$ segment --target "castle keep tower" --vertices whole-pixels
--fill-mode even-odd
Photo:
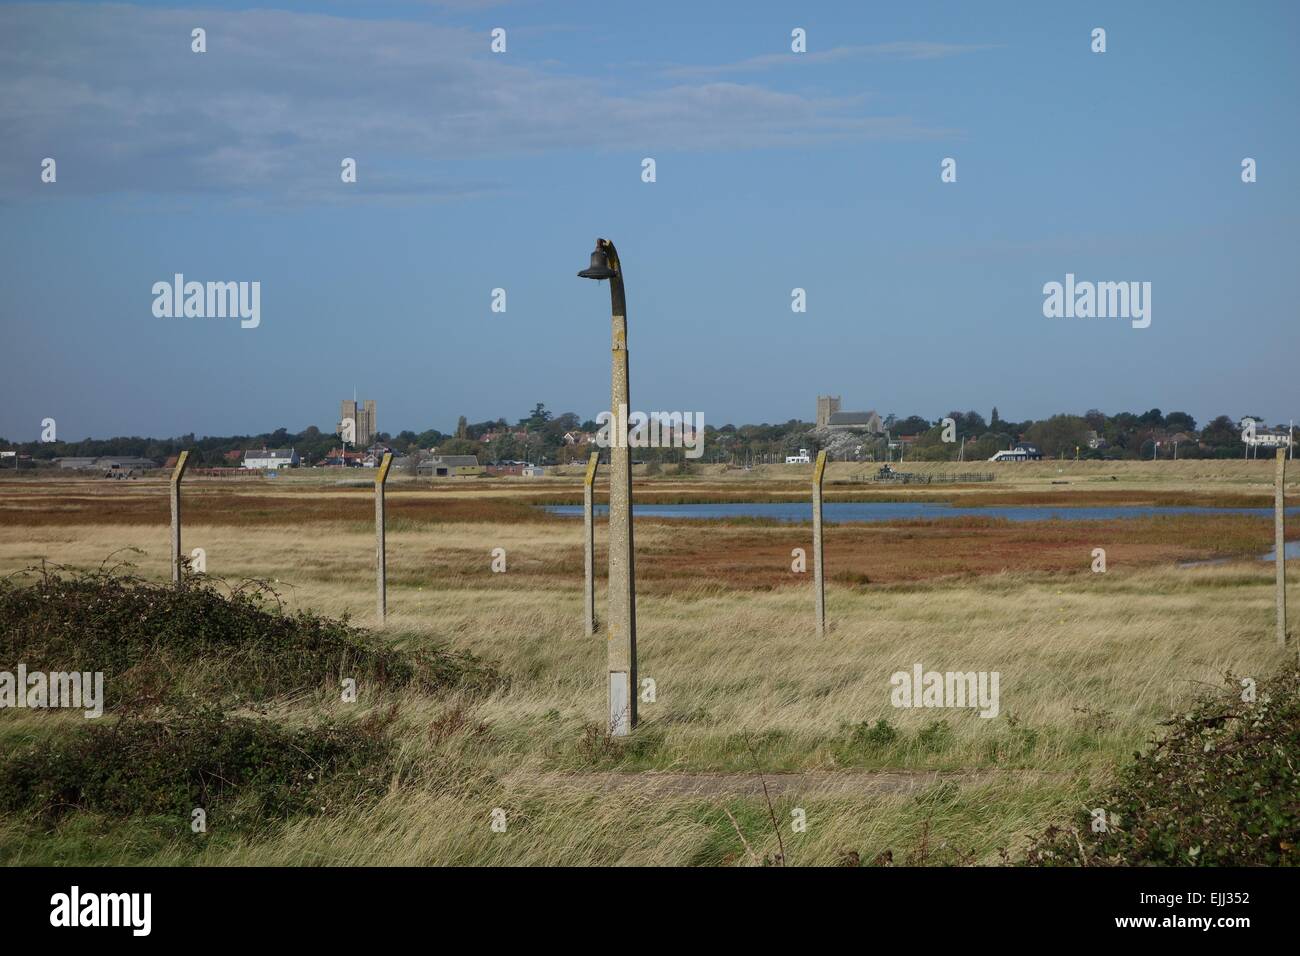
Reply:
[[[377,433],[376,412],[376,404],[374,400],[367,400],[362,403],[352,400],[343,400],[341,404],[340,419],[352,419],[355,425],[355,448],[365,448],[369,446]]]
[[[841,407],[841,396],[817,396],[816,426],[824,426],[829,424],[831,415],[839,412]]]

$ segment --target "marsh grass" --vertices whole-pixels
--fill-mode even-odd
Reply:
[[[628,742],[603,737],[605,638],[582,633],[580,526],[575,523],[472,521],[404,525],[389,531],[389,621],[367,637],[408,654],[441,649],[491,661],[506,681],[478,694],[377,681],[349,706],[325,686],[263,700],[255,715],[290,728],[393,711],[389,786],[366,801],[270,822],[254,837],[219,826],[196,842],[178,820],[75,813],[39,834],[0,813],[0,853],[7,862],[90,861],[227,864],[763,864],[780,852],[765,799],[748,794],[663,792],[594,783],[603,774],[795,774],[773,799],[788,865],[1000,863],[1055,823],[1069,819],[1161,730],[1161,721],[1225,673],[1262,676],[1284,661],[1272,638],[1272,567],[1253,560],[1182,570],[1172,561],[1190,549],[1267,549],[1261,526],[1233,521],[1077,529],[1027,526],[1018,540],[995,528],[904,527],[828,537],[828,567],[867,575],[868,582],[832,578],[827,597],[831,632],[819,642],[812,626],[810,585],[789,572],[790,548],[807,540],[801,529],[696,528],[638,522],[640,676],[655,678],[658,700],[642,705],[643,723]],[[267,579],[289,610],[373,623],[373,530],[363,522],[317,520],[296,530],[198,523],[186,528],[186,546],[204,545],[210,567],[229,580]],[[167,575],[165,530],[155,525],[39,524],[0,526],[0,571],[48,559],[86,568],[127,543],[144,549],[137,574],[157,582]],[[1000,671],[1000,714],[987,720],[970,711],[891,708],[890,675],[918,663],[932,670]],[[905,793],[881,791],[872,774],[924,775],[942,771],[984,774]],[[0,713],[0,745],[23,726],[49,738],[52,714]],[[944,549],[962,563],[986,554],[981,573],[947,574]],[[1090,574],[1087,554],[1094,544],[1108,547],[1110,571]],[[489,552],[507,548],[508,573],[491,573]],[[790,811],[806,810],[808,832],[790,831]],[[1053,555],[1045,568],[1017,557],[1036,550]],[[494,808],[507,811],[506,833],[489,828]],[[888,580],[890,562],[911,565],[904,579]]]

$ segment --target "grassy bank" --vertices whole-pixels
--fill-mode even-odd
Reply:
[[[649,598],[641,606],[642,676],[656,680],[656,701],[643,705],[644,722],[630,741],[614,741],[601,734],[603,643],[580,636],[577,601],[559,602],[545,590],[501,590],[487,612],[484,593],[436,593],[436,613],[398,618],[389,638],[412,650],[442,647],[493,656],[508,681],[485,693],[435,692],[393,681],[367,684],[357,704],[343,703],[333,691],[284,694],[230,716],[269,722],[284,732],[383,719],[391,748],[365,787],[319,812],[266,817],[253,836],[218,813],[201,839],[176,814],[115,815],[95,801],[40,828],[26,811],[0,813],[0,852],[8,862],[50,862],[68,858],[144,862],[346,863],[747,863],[781,855],[792,865],[884,861],[996,863],[1054,823],[1070,820],[1199,684],[1217,682],[1223,673],[1262,674],[1281,659],[1268,634],[1268,580],[1249,565],[1111,576],[999,575],[969,581],[882,589],[868,597],[831,589],[832,636],[820,646],[811,635],[803,592]],[[1003,695],[999,717],[984,720],[971,710],[899,710],[889,704],[890,674],[918,662],[931,669],[999,670]],[[64,734],[85,732],[81,719],[28,711],[3,713],[6,747],[63,747]],[[773,800],[729,787],[734,774],[771,779]],[[655,773],[680,775],[670,792],[653,789]],[[787,828],[796,808],[811,822],[803,834]],[[505,812],[506,833],[491,830],[493,810]]]
[[[1188,552],[1257,553],[1270,546],[1265,524],[1235,518],[1076,525],[934,524],[830,530],[828,540],[830,636],[815,638],[808,579],[790,572],[790,548],[807,545],[807,529],[638,524],[640,676],[656,686],[635,736],[622,742],[603,735],[605,642],[582,634],[579,525],[562,521],[401,523],[389,533],[389,623],[373,631],[373,532],[364,521],[318,520],[295,526],[187,525],[185,548],[205,546],[213,578],[267,581],[283,602],[245,608],[215,581],[217,605],[191,620],[175,609],[167,585],[153,591],[160,613],[124,598],[133,610],[86,629],[69,616],[53,626],[29,594],[5,617],[4,654],[53,665],[76,661],[75,640],[102,651],[112,706],[102,722],[191,720],[196,707],[218,704],[237,741],[268,747],[286,782],[306,765],[279,762],[296,734],[371,727],[382,743],[358,765],[345,755],[324,775],[358,780],[319,803],[290,805],[253,777],[220,798],[202,835],[176,810],[123,815],[103,801],[38,821],[30,785],[0,813],[0,858],[7,862],[686,864],[996,863],[1021,857],[1052,826],[1074,826],[1170,717],[1226,673],[1262,680],[1291,657],[1272,642],[1272,566],[1251,560],[1184,570],[1173,561]],[[144,548],[132,573],[161,584],[167,576],[165,531],[152,524],[45,524],[35,520],[0,527],[0,571],[9,573],[42,558],[91,570],[124,544]],[[986,720],[970,709],[904,709],[890,704],[891,675],[920,663],[925,669],[1000,672],[1000,713]],[[69,713],[0,710],[0,753],[96,754],[69,743],[89,722]],[[453,681],[429,683],[409,677],[422,660],[477,662]],[[355,703],[339,697],[341,672],[372,666]],[[93,614],[94,602],[74,588],[53,605]],[[243,636],[230,642],[202,621],[226,621]],[[1108,550],[1107,573],[1090,572],[1090,551]],[[494,547],[507,549],[507,573],[489,569]],[[492,829],[494,810],[504,814],[505,832]],[[162,740],[152,724],[139,740]],[[808,829],[791,829],[800,810]]]

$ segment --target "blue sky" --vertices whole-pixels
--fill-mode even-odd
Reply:
[[[884,4],[475,2],[140,5],[0,4],[0,323],[3,342],[0,436],[31,441],[53,416],[61,437],[248,433],[335,423],[341,397],[375,398],[385,432],[525,415],[536,401],[592,419],[608,402],[608,288],[576,278],[599,234],[617,242],[626,274],[634,407],[703,412],[708,424],[812,419],[818,392],[843,395],[844,406],[933,417],[967,407],[1016,419],[1097,408],[1300,418],[1294,273],[1300,253],[1297,183],[1300,7],[1292,3]],[[1069,273],[1083,280],[1152,282],[1152,322],[1044,318],[1042,286]],[[151,286],[180,272],[189,280],[261,282],[261,324],[153,316]],[[792,28],[807,29],[808,54],[790,53]],[[358,183],[340,182],[341,158],[358,160]],[[58,183],[40,183],[41,159],[57,159]],[[1258,183],[1241,183],[1242,157],[1258,161]],[[957,159],[957,183],[940,183],[942,158]],[[506,29],[507,53],[489,52],[492,28]],[[194,26],[207,30],[207,53],[189,51]],[[1092,28],[1107,29],[1107,52],[1090,52]],[[792,288],[807,289],[808,312],[791,312]],[[641,182],[641,160],[656,159],[657,183]],[[490,311],[495,287],[507,289],[507,312]]]

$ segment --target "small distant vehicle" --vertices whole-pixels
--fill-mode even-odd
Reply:
[[[885,464],[878,471],[875,477],[875,481],[900,483],[929,482],[929,478],[912,473],[894,470],[889,464]]]

